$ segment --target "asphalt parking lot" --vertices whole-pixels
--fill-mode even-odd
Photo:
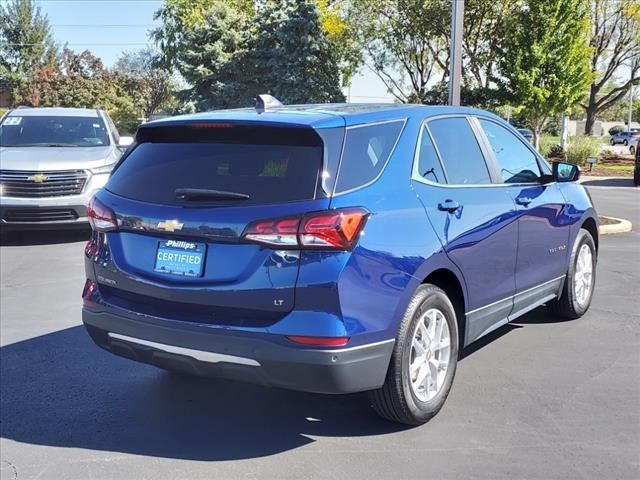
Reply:
[[[84,280],[82,252],[86,233],[35,234],[5,237],[0,248],[1,301],[0,306],[0,479],[101,479],[324,478],[371,479],[375,478],[608,479],[640,479],[640,188],[629,187],[630,181],[595,180],[586,180],[600,214],[627,218],[635,224],[635,232],[602,237],[596,291],[591,310],[579,321],[557,322],[542,308],[497,331],[468,350],[460,364],[451,395],[440,415],[420,428],[404,428],[382,421],[369,409],[363,396],[334,397],[297,393],[234,383],[182,378],[113,356],[95,347],[80,325],[80,293]]]

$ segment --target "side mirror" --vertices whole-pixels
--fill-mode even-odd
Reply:
[[[552,166],[553,172],[553,177],[554,181],[559,182],[572,182],[577,181],[580,177],[580,169],[577,165],[568,163],[560,162],[553,162]]]
[[[118,144],[118,148],[122,151],[125,151],[134,141],[133,137],[125,136],[121,136]]]

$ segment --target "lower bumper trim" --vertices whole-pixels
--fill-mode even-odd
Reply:
[[[119,334],[111,332],[108,333],[109,337],[131,343],[134,343],[166,352],[190,357],[196,360],[209,363],[217,363],[221,362],[232,363],[251,366],[260,366],[260,363],[253,359],[231,355],[216,353],[163,344]]]

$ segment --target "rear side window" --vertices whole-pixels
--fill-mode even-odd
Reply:
[[[390,156],[404,126],[404,120],[398,120],[378,124],[348,128],[345,137],[345,143],[336,185],[335,192],[339,193],[363,186],[376,179],[384,168]]]
[[[420,138],[420,143],[418,153],[418,167],[420,176],[427,180],[437,183],[446,183],[446,179],[439,159],[428,131],[425,127],[423,127]]]
[[[460,117],[431,120],[428,125],[439,152],[450,184],[467,185],[490,184],[491,180],[485,160],[474,133],[466,118]]]
[[[520,183],[537,182],[540,176],[540,170],[535,155],[526,147],[524,143],[508,130],[494,122],[480,119],[480,123],[488,139],[497,161],[502,179],[504,183]]]
[[[117,195],[146,202],[175,205],[185,205],[185,200],[180,199],[176,193],[176,189],[195,189],[214,190],[250,195],[248,200],[215,200],[215,204],[249,205],[297,201],[314,199],[324,153],[321,146],[315,146],[224,143],[159,143],[151,142],[141,144],[134,149],[112,175],[106,188]]]

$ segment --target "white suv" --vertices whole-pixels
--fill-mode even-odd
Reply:
[[[0,120],[0,226],[21,228],[30,227],[54,228],[75,225],[86,225],[88,221],[86,206],[92,195],[106,183],[112,169],[124,150],[133,140],[129,137],[120,137],[112,119],[103,110],[62,108],[19,108],[8,112]]]

